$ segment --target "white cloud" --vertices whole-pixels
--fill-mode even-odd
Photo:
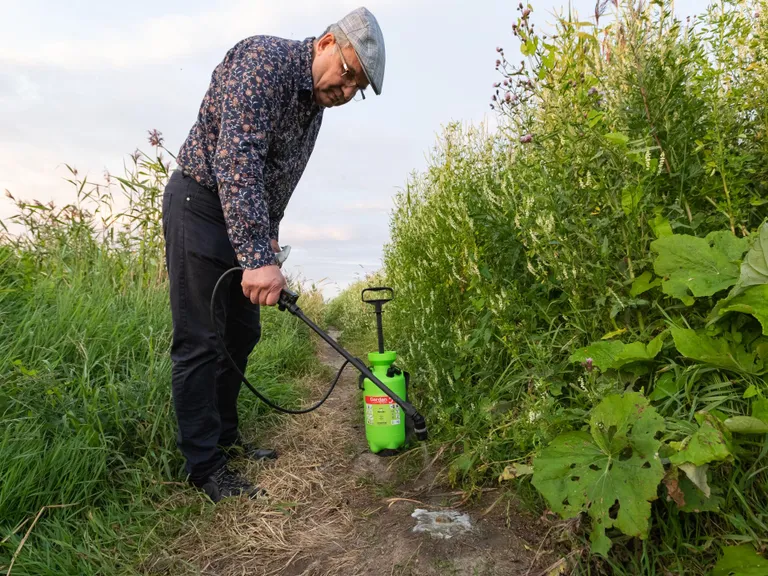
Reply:
[[[239,0],[230,2],[220,2],[214,7],[189,15],[177,13],[150,17],[130,27],[106,26],[78,31],[78,36],[68,34],[65,38],[31,43],[22,30],[8,29],[9,34],[0,34],[0,63],[28,66],[51,66],[69,70],[86,71],[144,66],[204,53],[212,48],[228,48],[240,39],[255,34],[290,35],[297,38],[320,34],[324,26],[341,17],[359,4],[356,0],[337,0],[321,3],[310,0],[294,0],[289,3],[280,3],[264,0]],[[376,4],[387,6],[394,2],[370,0],[369,5],[374,13]]]

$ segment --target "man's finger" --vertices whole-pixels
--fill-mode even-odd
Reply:
[[[270,291],[267,297],[266,305],[270,306],[274,306],[279,300],[280,292],[279,288],[278,290],[274,290]]]
[[[259,289],[256,287],[252,289],[251,289],[249,297],[249,299],[254,305],[259,303],[260,293]]]

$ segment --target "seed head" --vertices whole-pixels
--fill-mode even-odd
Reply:
[[[148,131],[149,137],[149,141],[150,145],[157,147],[161,146],[163,142],[163,137],[161,133],[156,129],[152,129],[154,130]]]

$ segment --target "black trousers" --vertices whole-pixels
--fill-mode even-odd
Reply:
[[[186,459],[186,470],[192,480],[203,479],[226,463],[220,447],[230,445],[238,439],[237,399],[240,389],[240,378],[220,351],[216,334],[211,324],[209,307],[214,286],[223,272],[239,264],[227,234],[223,212],[216,193],[199,185],[194,179],[176,171],[171,176],[164,192],[162,207],[162,223],[166,246],[166,261],[169,277],[173,332],[171,352],[172,365],[172,393],[178,425],[177,445]],[[233,273],[218,287],[216,312],[219,328],[230,354],[244,374],[249,355],[261,337],[260,307],[251,303],[241,292],[241,273]]]

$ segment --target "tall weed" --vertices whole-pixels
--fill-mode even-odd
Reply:
[[[567,516],[580,515],[576,496],[551,503],[557,491],[536,480],[554,461],[554,450],[569,438],[599,438],[603,426],[614,442],[610,414],[636,410],[656,414],[659,438],[621,436],[631,445],[658,446],[664,469],[652,463],[645,486],[601,516],[599,506],[590,512],[593,542],[583,542],[580,530],[570,536],[574,544],[596,552],[582,567],[585,573],[707,573],[723,546],[745,540],[764,547],[767,510],[759,495],[768,481],[765,472],[766,435],[742,436],[704,467],[712,492],[723,499],[716,510],[700,504],[681,511],[678,487],[693,501],[699,497],[677,465],[689,444],[709,433],[726,438],[733,432],[722,427],[729,417],[754,415],[754,401],[767,393],[761,373],[765,350],[759,322],[742,301],[724,321],[714,322],[739,287],[739,265],[759,242],[760,226],[768,216],[767,73],[765,58],[767,13],[764,2],[718,1],[689,22],[673,18],[671,1],[598,3],[594,21],[560,17],[554,35],[541,35],[530,22],[531,6],[522,6],[513,29],[527,60],[512,64],[498,48],[499,80],[492,101],[501,121],[497,134],[451,124],[435,147],[429,169],[409,181],[397,200],[383,273],[398,295],[390,310],[393,343],[411,374],[417,403],[426,407],[431,430],[452,448],[451,478],[467,487],[501,477],[545,506]],[[728,346],[746,346],[738,361],[715,360],[700,349],[711,345],[728,357]],[[641,521],[633,528],[624,515],[634,508],[652,517],[650,536]],[[607,542],[595,528],[600,520],[609,528]],[[570,445],[566,450],[575,466],[579,451]],[[589,466],[583,480],[574,474],[571,482],[586,484]],[[530,491],[532,463],[536,492]],[[646,512],[645,492],[654,503]]]
[[[110,176],[106,183],[90,183],[70,168],[75,200],[64,208],[16,199],[16,221],[24,231],[17,237],[6,236],[0,244],[0,541],[0,564],[6,571],[13,560],[12,574],[142,574],[142,564],[189,515],[207,514],[208,504],[201,494],[184,488],[183,461],[176,448],[176,429],[170,389],[170,347],[171,326],[160,214],[162,191],[172,166],[163,157],[160,136],[154,132],[155,154],[151,156],[138,152],[131,156],[124,177]],[[250,359],[248,378],[277,402],[294,405],[303,392],[291,383],[314,368],[314,353],[308,329],[287,314],[272,308],[263,310],[263,337]],[[274,418],[245,390],[240,402],[245,434],[255,425],[262,428]],[[322,296],[294,285],[302,292],[300,304],[321,315]]]

